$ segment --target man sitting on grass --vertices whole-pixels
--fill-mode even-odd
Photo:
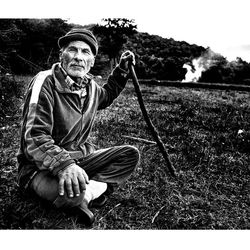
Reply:
[[[134,53],[127,51],[121,55],[120,61],[109,77],[106,84],[101,87],[94,81],[89,73],[94,64],[98,49],[98,44],[96,38],[89,30],[78,28],[70,31],[57,41],[60,48],[60,62],[53,65],[50,70],[40,72],[34,77],[29,85],[24,105],[20,148],[18,154],[18,178],[19,186],[27,191],[32,191],[40,197],[52,203],[58,208],[64,208],[78,215],[78,221],[92,225],[95,217],[89,208],[104,205],[108,196],[115,187],[126,180],[134,170],[139,160],[139,152],[135,147],[127,145],[96,150],[88,140],[97,111],[111,105],[113,101],[121,92],[125,86],[128,78],[128,63],[135,63]]]

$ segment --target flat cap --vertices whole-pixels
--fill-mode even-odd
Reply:
[[[59,38],[58,40],[58,44],[59,48],[61,48],[73,41],[83,41],[87,43],[90,47],[94,55],[96,56],[98,51],[98,43],[96,38],[91,31],[86,29],[80,28],[73,28],[64,36]]]

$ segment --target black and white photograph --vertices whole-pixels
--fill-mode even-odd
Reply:
[[[248,2],[243,0],[233,1],[196,0],[114,1],[51,1],[37,2],[28,0],[5,3],[0,17],[0,232],[41,231],[69,231],[70,237],[85,237],[90,230],[92,243],[98,241],[95,232],[101,231],[118,233],[123,231],[125,236],[120,239],[129,238],[128,232],[146,231],[145,242],[149,231],[168,242],[166,234],[180,232],[175,241],[181,241],[182,235],[189,232],[206,232],[224,232],[223,239],[230,241],[238,238],[229,232],[242,232],[241,237],[230,245],[240,248],[250,228],[250,36],[249,28],[250,20]],[[206,248],[205,242],[200,242],[200,248]]]

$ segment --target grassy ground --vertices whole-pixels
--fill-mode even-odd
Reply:
[[[139,148],[141,155],[141,162],[136,171],[127,182],[116,190],[104,208],[93,210],[96,215],[96,221],[91,229],[250,229],[249,212],[250,136],[250,94],[245,92],[184,89],[141,86],[146,107],[154,125],[158,128],[162,140],[166,143],[171,160],[179,173],[178,179],[174,179],[166,171],[166,165],[157,147],[123,138],[123,134],[152,140],[139,108],[132,84],[129,84],[112,106],[98,114],[92,135],[93,142],[99,147],[107,147],[115,145],[130,144]],[[19,131],[18,116],[2,121],[0,135],[1,140],[0,149],[0,229],[84,229],[85,227],[76,223],[76,217],[67,215],[52,208],[47,204],[33,197],[28,197],[19,193],[16,181],[17,170],[15,154],[18,148],[19,138]],[[244,132],[237,134],[240,129]]]

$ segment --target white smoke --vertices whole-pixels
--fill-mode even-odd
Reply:
[[[182,67],[187,69],[187,73],[185,75],[185,79],[182,80],[182,82],[197,82],[201,76],[202,72],[205,70],[203,66],[199,64],[199,59],[193,59],[192,63],[192,67],[190,64],[185,63]]]
[[[204,54],[198,58],[193,59],[192,62],[193,63],[185,63],[182,67],[187,69],[187,73],[185,75],[185,79],[182,80],[182,82],[197,82],[200,78],[202,74],[202,72],[206,71],[213,63],[214,59],[214,57],[218,55],[208,48]]]

